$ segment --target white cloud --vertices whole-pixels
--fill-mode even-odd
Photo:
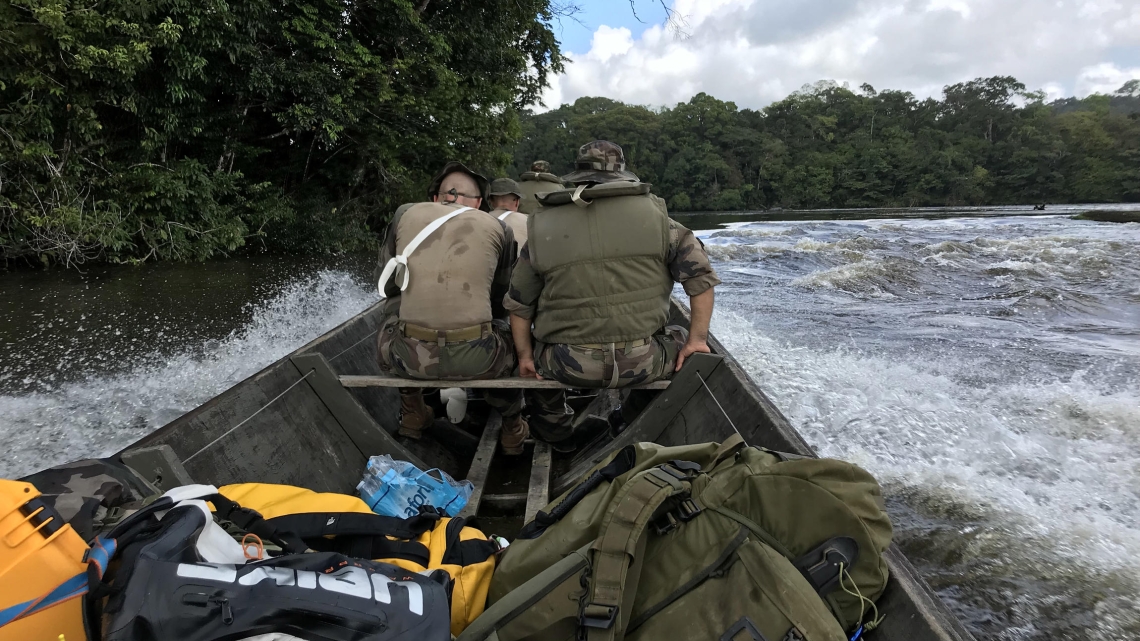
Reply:
[[[674,0],[673,7],[687,20],[683,37],[662,26],[652,27],[636,40],[627,28],[599,27],[589,53],[576,57],[544,97],[549,108],[588,95],[601,95],[636,104],[671,105],[702,91],[745,107],[757,108],[781,98],[805,84],[828,78],[858,86],[866,81],[879,89],[905,89],[922,96],[939,95],[942,86],[982,76],[1013,75],[1033,89],[1044,89],[1049,97],[1115,90],[1128,79],[1140,77],[1136,59],[1112,59],[1140,49],[1140,2],[1105,0]]]
[[[1111,63],[1101,63],[1081,69],[1077,79],[1077,95],[1087,95],[1093,93],[1111,93],[1122,86],[1127,81],[1134,78],[1140,78],[1140,68],[1122,69]]]
[[[634,45],[631,31],[627,28],[623,27],[615,29],[602,24],[593,35],[588,57],[599,62],[604,63],[616,55],[626,54]]]

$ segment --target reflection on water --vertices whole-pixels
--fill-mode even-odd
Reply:
[[[686,223],[699,230],[723,278],[713,329],[819,452],[863,464],[884,482],[898,540],[926,576],[979,637],[991,639],[1140,639],[1140,443],[1140,226],[1070,221],[1066,216],[1002,217],[1009,210],[994,210],[996,217],[904,220],[748,222],[756,216]],[[70,272],[8,274],[0,278],[0,438],[10,453],[0,461],[0,476],[17,476],[66,460],[112,452],[199,404],[375,302],[375,288],[365,280],[372,257],[333,260],[253,259]]]
[[[1128,639],[1140,637],[1140,577],[1133,562],[1140,557],[1140,225],[1099,224],[1056,217],[901,221],[742,223],[701,234],[723,277],[713,329],[820,453],[855,461],[879,476],[889,494],[899,542],[979,637],[999,639]]]

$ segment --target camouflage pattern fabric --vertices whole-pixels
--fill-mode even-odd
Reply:
[[[574,411],[566,404],[566,389],[528,389],[525,395],[526,403],[529,410],[529,426],[532,434],[538,439],[548,443],[558,443],[570,439],[573,433],[573,427]]]
[[[587,388],[609,388],[616,363],[618,375],[616,388],[671,378],[678,352],[687,340],[687,330],[679,326],[666,326],[661,332],[653,336],[647,344],[635,346],[615,344],[614,350],[564,344],[540,344],[536,352],[535,362],[537,370],[545,378],[550,378],[574,387]]]
[[[712,266],[702,241],[690,230],[675,221],[670,220],[670,246],[667,258],[668,268],[673,279],[681,284],[687,295],[696,296],[721,283]]]
[[[392,315],[387,318],[380,328],[378,342],[379,363],[382,369],[402,378],[426,380],[450,380],[455,381],[500,378],[512,375],[516,367],[516,360],[511,333],[506,320],[493,320],[491,334],[483,338],[441,346],[437,343],[404,336],[398,316]],[[522,390],[485,390],[484,396],[488,404],[506,418],[521,413],[523,400]]]
[[[638,177],[632,172],[627,170],[624,152],[618,144],[603,140],[596,140],[580,147],[577,156],[574,171],[561,177],[564,182],[576,184],[589,183],[603,183],[617,181],[629,181],[638,182]]]
[[[21,480],[33,484],[42,494],[41,499],[58,512],[84,540],[90,540],[99,532],[109,509],[125,506],[160,492],[129,467],[109,459],[86,459],[58,466],[35,473]]]

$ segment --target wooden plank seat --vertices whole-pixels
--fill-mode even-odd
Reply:
[[[343,375],[338,377],[342,385],[347,388],[390,387],[419,388],[487,388],[500,389],[511,388],[534,389],[572,389],[572,387],[553,380],[540,380],[532,378],[510,377],[504,378],[460,381],[444,380],[422,380],[366,375]],[[629,386],[621,389],[640,389],[663,390],[669,387],[670,380],[663,380],[640,385]]]

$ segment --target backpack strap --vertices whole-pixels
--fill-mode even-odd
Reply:
[[[700,467],[694,463],[683,461],[671,461],[636,474],[619,489],[603,520],[599,535],[591,547],[591,565],[587,593],[582,605],[579,619],[587,641],[620,641],[618,617],[627,584],[632,578],[629,571],[639,543],[646,529],[668,499],[678,495],[687,495],[691,479],[698,474]]]
[[[517,539],[533,539],[538,537],[549,527],[560,521],[586,496],[604,482],[611,482],[619,476],[631,470],[635,466],[636,458],[634,446],[625,446],[607,465],[594,471],[576,486],[569,491],[561,502],[548,512],[539,511],[531,522],[520,531]]]
[[[257,511],[240,505],[219,493],[202,498],[213,504],[217,518],[229,521],[243,530],[256,535],[261,539],[275,543],[286,553],[303,553],[310,549],[302,538],[288,531],[282,531],[269,522]]]
[[[714,453],[711,461],[706,466],[702,468],[702,472],[709,472],[724,460],[735,454],[740,450],[747,446],[743,438],[739,433],[734,433],[722,442]]]
[[[421,513],[407,519],[370,513],[340,512],[330,513],[314,512],[290,514],[274,517],[265,521],[278,531],[286,533],[301,539],[330,536],[344,537],[357,536],[387,536],[408,540],[417,538],[425,532],[432,530],[439,519],[438,515]]]

